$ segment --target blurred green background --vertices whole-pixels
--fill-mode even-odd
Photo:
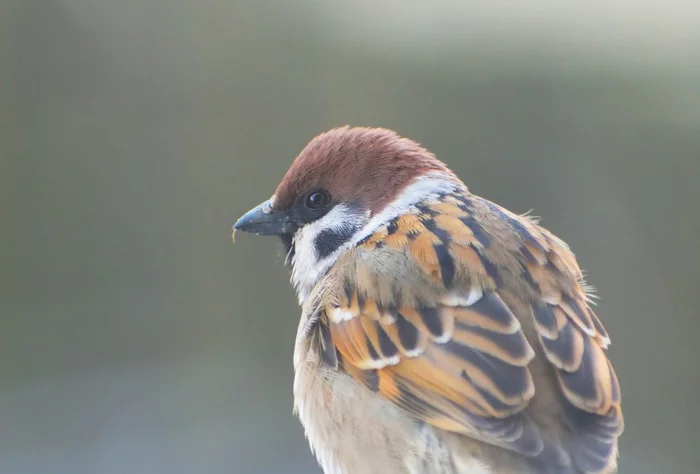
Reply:
[[[519,213],[534,209],[544,224],[570,243],[601,297],[598,311],[614,340],[610,352],[622,383],[627,429],[621,441],[621,474],[696,473],[700,462],[700,382],[697,297],[700,278],[700,3],[688,1],[563,4],[550,0],[526,3],[457,1],[287,2],[216,0],[2,0],[0,14],[0,473],[73,474],[102,473],[319,473],[292,411],[292,348],[299,313],[275,240],[242,236],[232,246],[229,227],[242,212],[270,196],[292,159],[315,134],[342,124],[385,126],[418,140],[447,162],[477,192]]]

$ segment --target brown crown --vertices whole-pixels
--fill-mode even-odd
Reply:
[[[296,158],[275,192],[274,208],[286,209],[292,206],[300,196],[317,189],[326,189],[335,201],[341,202],[356,201],[374,214],[383,208],[415,177],[430,171],[440,171],[457,179],[449,169],[431,153],[414,141],[401,137],[393,131],[379,128],[351,128],[347,126],[328,131],[314,138]]]

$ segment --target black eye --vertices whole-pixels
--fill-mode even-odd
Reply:
[[[305,202],[305,206],[309,209],[314,210],[318,210],[323,208],[328,205],[330,199],[328,194],[324,191],[313,191],[306,196]]]

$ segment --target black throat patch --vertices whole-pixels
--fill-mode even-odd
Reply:
[[[326,229],[318,233],[314,241],[314,246],[319,259],[324,259],[330,255],[341,246],[352,238],[359,229],[359,228],[351,225],[347,225],[336,229]]]

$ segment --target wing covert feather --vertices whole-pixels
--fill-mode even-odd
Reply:
[[[417,418],[442,429],[465,434],[532,457],[535,462],[556,462],[565,467],[571,463],[583,472],[600,472],[610,465],[623,424],[619,384],[604,351],[610,339],[588,303],[579,266],[565,244],[527,218],[521,217],[464,191],[416,206],[415,213],[399,216],[358,244],[365,263],[374,255],[385,260],[392,255],[405,278],[399,282],[382,273],[355,267],[357,274],[346,274],[336,300],[325,308],[325,348],[336,353],[323,359],[337,360],[338,367]],[[525,410],[536,390],[528,365],[535,355],[522,330],[519,320],[500,294],[521,294],[521,298],[506,301],[522,301],[531,314],[542,351],[556,374],[564,405],[565,420],[571,436],[571,446],[562,447],[547,440]],[[408,298],[399,286],[409,282],[419,297]],[[404,276],[413,272],[417,275],[414,280]]]

